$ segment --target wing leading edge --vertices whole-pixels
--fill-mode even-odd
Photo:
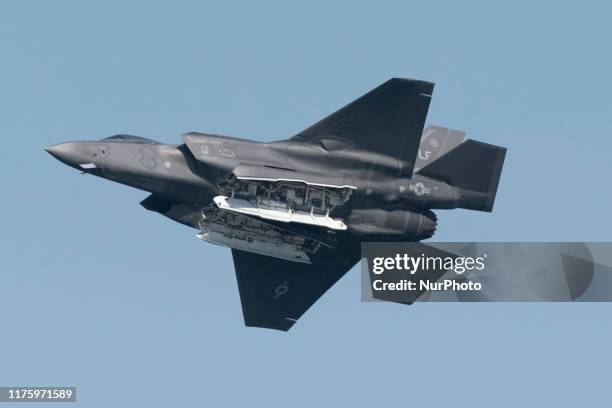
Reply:
[[[352,147],[385,155],[397,159],[398,175],[410,177],[412,174],[425,121],[428,111],[434,84],[429,82],[399,78],[393,78],[291,138],[291,141],[329,145],[331,141],[337,141]]]
[[[358,252],[348,254],[340,259],[336,259],[335,264],[323,265],[297,263],[233,249],[232,250],[244,319],[246,326],[267,328],[285,331],[289,330],[293,325],[315,302],[349,270],[354,266],[359,259]]]

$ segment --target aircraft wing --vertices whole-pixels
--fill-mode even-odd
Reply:
[[[298,319],[336,282],[349,270],[354,266],[359,259],[359,252],[351,253],[341,259],[335,259],[333,264],[320,265],[314,264],[297,263],[243,251],[232,249],[243,312],[244,319],[246,326],[267,328],[285,331],[289,330]]]
[[[348,148],[356,148],[388,156],[397,159],[398,175],[411,177],[433,90],[434,84],[429,82],[398,78],[393,78],[361,97],[301,132],[289,140],[323,145],[323,147],[335,149]]]

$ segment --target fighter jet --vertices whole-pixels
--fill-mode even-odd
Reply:
[[[45,149],[55,158],[80,171],[140,189],[151,194],[140,203],[144,207],[197,230],[197,237],[203,241],[232,248],[245,325],[287,331],[327,290],[359,261],[361,242],[382,241],[419,241],[432,237],[438,224],[433,210],[459,208],[492,212],[506,150],[501,147],[472,140],[462,141],[465,133],[436,126],[423,130],[434,86],[431,82],[393,78],[292,137],[274,142],[258,142],[221,135],[192,132],[182,135],[182,144],[167,145],[139,136],[117,135],[94,141],[66,142]]]

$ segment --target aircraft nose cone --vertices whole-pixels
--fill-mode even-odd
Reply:
[[[69,142],[55,145],[45,148],[47,152],[60,161],[72,167],[79,168],[79,162],[82,161],[82,156],[78,147],[78,142]]]

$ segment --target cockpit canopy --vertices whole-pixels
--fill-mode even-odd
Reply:
[[[112,141],[122,141],[134,143],[151,144],[159,144],[159,142],[146,138],[138,136],[121,134],[117,134],[119,135],[115,135],[101,139],[101,140]]]

